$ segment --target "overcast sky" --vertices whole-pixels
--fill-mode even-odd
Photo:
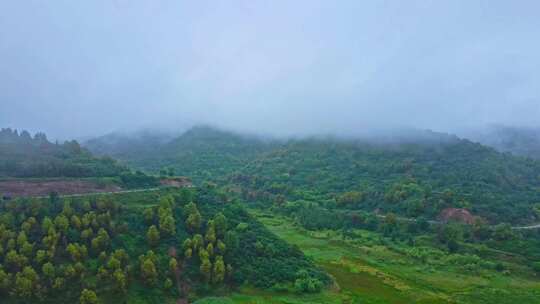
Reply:
[[[314,1],[134,1],[130,0],[82,1],[30,1],[6,0],[0,2],[0,126],[46,131],[54,137],[76,137],[101,134],[116,130],[131,130],[145,127],[172,128],[198,123],[206,123],[253,132],[281,134],[330,133],[351,133],[372,128],[407,126],[448,131],[494,123],[531,126],[540,125],[540,1]]]

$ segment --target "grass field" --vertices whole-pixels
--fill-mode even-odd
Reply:
[[[311,232],[293,225],[290,219],[258,211],[252,210],[252,214],[268,227],[271,231],[288,242],[297,245],[301,250],[334,278],[336,284],[320,294],[302,295],[265,291],[243,288],[227,297],[207,299],[196,303],[244,303],[261,304],[340,303],[431,303],[486,303],[531,304],[540,303],[540,280],[511,259],[505,262],[506,271],[502,272],[468,263],[469,256],[453,255],[436,249],[430,254],[435,254],[436,258],[428,260],[413,258],[406,252],[411,252],[411,247],[401,244],[384,243],[379,234],[366,231],[356,231],[356,238],[344,240],[339,233],[332,231]],[[487,260],[476,263],[489,263]]]
[[[430,240],[416,239],[416,247],[383,238],[379,233],[362,230],[354,230],[353,237],[344,238],[341,233],[332,230],[318,231],[309,231],[294,225],[291,219],[251,208],[250,213],[272,232],[289,243],[298,246],[304,254],[333,277],[335,283],[320,293],[312,294],[298,294],[293,292],[261,290],[243,286],[231,292],[228,288],[216,290],[213,297],[200,300],[195,304],[214,303],[267,304],[292,304],[315,303],[341,304],[364,303],[369,304],[390,303],[403,304],[407,303],[442,304],[446,303],[511,304],[529,304],[540,303],[540,279],[521,264],[519,256],[505,256],[504,252],[492,251],[494,261],[504,260],[504,271],[497,271],[488,265],[493,261],[482,260],[474,256],[453,254],[428,246]],[[115,201],[134,211],[141,208],[156,205],[161,195],[175,193],[176,189],[163,189],[156,192],[109,194]],[[131,284],[127,295],[128,303],[175,303],[175,297],[161,294],[138,284]],[[103,295],[106,303],[118,303],[122,300],[112,293]]]

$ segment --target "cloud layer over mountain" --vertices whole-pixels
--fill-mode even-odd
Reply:
[[[540,115],[540,4],[536,1],[507,2],[502,1],[136,1],[3,1],[0,5],[0,125],[46,131],[57,137],[94,135],[120,129],[134,129],[143,127],[174,128],[203,123],[251,132],[282,134],[343,133],[352,134],[365,130],[407,126],[451,131],[493,123],[516,125],[537,126]]]

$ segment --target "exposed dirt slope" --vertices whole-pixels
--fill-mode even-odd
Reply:
[[[0,196],[18,197],[25,196],[45,196],[52,192],[56,192],[61,195],[82,194],[88,193],[111,192],[117,192],[122,190],[119,186],[113,185],[101,185],[94,182],[82,180],[50,180],[42,181],[20,180],[10,180],[6,181],[0,181]]]

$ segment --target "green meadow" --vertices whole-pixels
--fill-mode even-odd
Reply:
[[[355,231],[355,238],[345,238],[337,231],[309,231],[294,225],[290,219],[252,209],[250,213],[266,226],[270,231],[291,244],[299,247],[305,255],[330,274],[336,283],[319,294],[297,294],[290,292],[279,292],[265,291],[244,287],[226,297],[217,297],[200,300],[197,304],[208,303],[285,304],[308,303],[430,303],[540,303],[540,283],[534,274],[528,272],[518,264],[513,264],[512,260],[508,260],[506,265],[509,270],[504,272],[480,268],[476,269],[466,262],[466,257],[432,250],[429,255],[438,256],[439,261],[423,261],[408,254],[412,248],[402,244],[385,243],[384,238],[377,233],[361,230]],[[460,265],[452,261],[463,261]]]

